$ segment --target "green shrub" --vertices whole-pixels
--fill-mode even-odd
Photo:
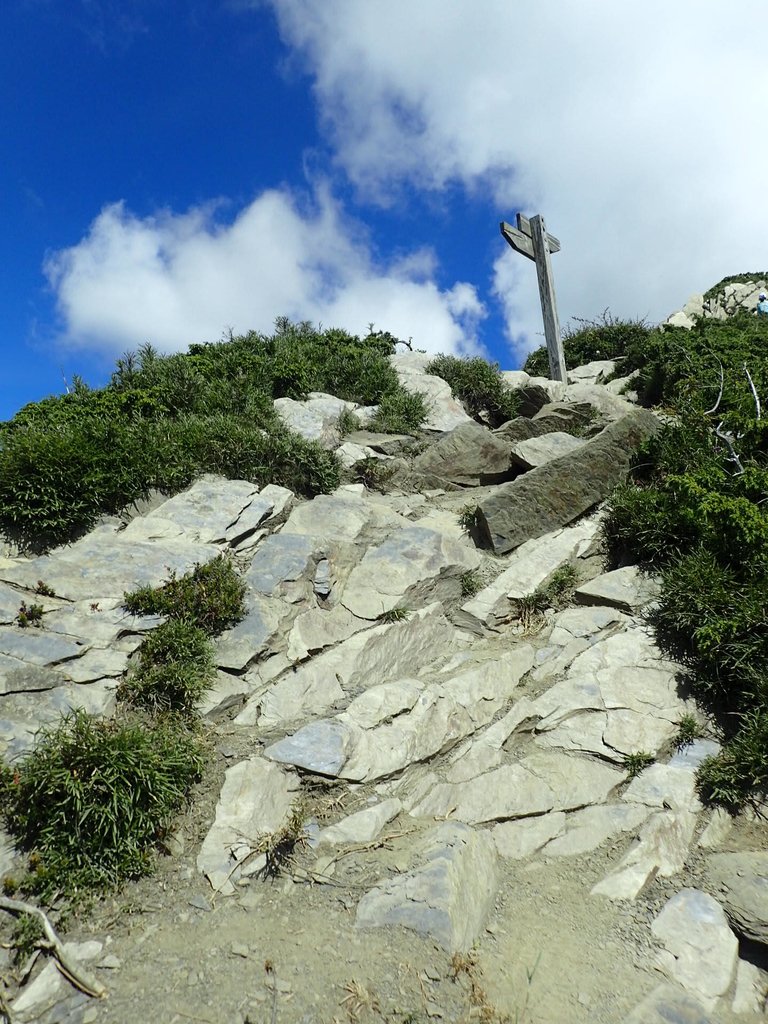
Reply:
[[[386,433],[395,433],[410,434],[418,430],[425,420],[428,411],[425,400],[423,395],[410,393],[404,389],[390,391],[383,395],[378,405],[377,411],[370,423],[370,429]]]
[[[518,415],[520,404],[517,392],[506,386],[496,363],[492,364],[479,357],[463,358],[447,355],[439,355],[426,366],[426,372],[440,377],[448,383],[455,397],[459,398],[471,416],[479,418],[482,413],[489,419],[491,426],[496,427]]]
[[[482,584],[480,576],[477,570],[469,570],[460,576],[461,597],[471,597],[478,593],[481,588]]]
[[[179,578],[172,570],[166,582],[156,588],[145,586],[124,595],[124,604],[129,613],[141,615],[160,615],[192,623],[210,636],[216,636],[242,619],[245,613],[244,601],[245,585],[228,557],[220,555],[207,563],[195,565],[192,571]]]
[[[752,796],[765,797],[768,793],[768,711],[764,709],[747,712],[740,721],[738,731],[718,755],[706,759],[701,765],[697,777],[699,791],[704,799],[722,803],[737,810]]]
[[[342,437],[361,429],[361,423],[359,417],[349,409],[344,409],[339,416],[338,423],[338,429]]]
[[[636,751],[625,755],[623,763],[625,769],[628,773],[629,778],[633,779],[648,767],[656,761],[655,755],[646,751]]]
[[[32,604],[29,606],[22,600],[16,620],[17,624],[22,628],[26,628],[32,626],[40,627],[42,625],[43,613],[43,606],[36,604]]]
[[[186,715],[193,714],[199,701],[211,687],[215,678],[215,670],[212,645],[206,633],[190,621],[172,618],[151,632],[138,649],[138,666],[127,675],[118,689],[118,699],[151,712],[176,712]]]
[[[150,728],[140,722],[101,721],[80,710],[67,715],[57,726],[44,729],[38,734],[36,746],[11,766],[4,764],[0,776],[0,800],[6,823],[21,849],[29,853],[35,869],[23,887],[47,899],[59,891],[74,899],[83,888],[106,888],[149,872],[154,848],[185,801],[192,784],[200,778],[205,759],[201,738],[174,719],[162,719]]]
[[[574,319],[575,327],[568,326],[561,335],[566,366],[569,370],[596,360],[612,360],[624,357],[627,353],[643,346],[651,333],[651,328],[642,320],[623,320],[613,316],[606,310],[598,320]],[[550,371],[547,347],[543,346],[528,355],[523,369],[533,376],[549,376]],[[621,374],[629,372],[622,364]]]

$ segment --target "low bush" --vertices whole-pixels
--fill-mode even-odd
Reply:
[[[642,347],[647,341],[652,329],[642,320],[625,320],[615,317],[606,310],[599,319],[591,320],[574,318],[574,326],[567,326],[561,335],[566,366],[569,370],[596,360],[613,360],[623,358],[630,352]],[[529,355],[523,367],[529,375],[549,377],[550,371],[547,347],[542,346]],[[629,372],[623,364],[620,373]]]
[[[0,770],[0,806],[7,825],[21,849],[30,854],[31,872],[21,887],[46,899],[63,892],[73,902],[84,889],[105,889],[148,873],[151,868],[155,846],[165,833],[175,813],[184,805],[192,784],[200,778],[205,761],[204,745],[199,735],[170,717],[157,721],[151,729],[141,721],[103,721],[80,710],[67,715],[57,726],[40,731],[35,748]]]
[[[638,389],[647,399],[662,401],[676,416],[634,456],[630,481],[612,494],[604,523],[606,546],[612,563],[637,562],[655,570],[662,576],[662,595],[649,617],[661,650],[687,667],[690,687],[707,711],[720,719],[726,743],[721,754],[702,767],[699,778],[703,794],[737,805],[753,787],[765,787],[768,777],[760,765],[768,762],[768,549],[768,428],[759,399],[768,396],[768,366],[763,354],[768,340],[768,326],[743,313],[727,321],[700,320],[690,333],[679,329],[654,333],[648,340]],[[632,366],[640,361],[639,351],[626,356]]]
[[[372,430],[387,433],[412,434],[420,428],[426,417],[428,411],[424,395],[411,393],[404,389],[389,391],[381,398],[376,412],[369,425]]]
[[[242,619],[245,613],[244,601],[245,585],[229,558],[221,555],[204,564],[196,564],[192,571],[179,578],[172,570],[167,581],[157,588],[146,586],[124,595],[124,605],[131,614],[168,616],[173,619],[184,620],[198,627],[210,636],[216,636]]]
[[[516,392],[505,384],[497,364],[492,364],[481,358],[460,358],[449,355],[439,355],[426,366],[426,372],[441,377],[450,385],[452,392],[464,405],[468,413],[479,420],[483,414],[494,428],[518,415],[520,403]]]
[[[129,672],[118,689],[118,699],[151,712],[176,712],[186,716],[194,714],[197,704],[214,683],[215,673],[212,644],[204,631],[190,621],[172,618],[151,632],[138,649],[138,666]]]

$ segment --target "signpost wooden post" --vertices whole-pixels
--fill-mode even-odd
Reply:
[[[550,254],[561,250],[560,242],[546,231],[543,216],[537,215],[529,219],[518,212],[516,217],[517,229],[502,221],[500,225],[501,233],[510,246],[517,252],[534,261],[536,265],[546,342],[548,351],[551,379],[568,383],[558,319]]]

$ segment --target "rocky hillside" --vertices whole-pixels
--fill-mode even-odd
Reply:
[[[377,409],[324,393],[275,399],[275,413],[307,442],[337,453],[348,480],[311,498],[279,484],[205,474],[171,498],[157,491],[73,541],[37,554],[8,545],[0,564],[1,751],[20,785],[41,726],[53,727],[73,708],[105,720],[121,714],[120,693],[165,615],[126,610],[125,593],[162,586],[225,554],[244,582],[244,614],[214,640],[215,674],[197,706],[210,752],[188,807],[162,835],[158,870],[62,920],[70,970],[60,973],[51,944],[14,964],[10,948],[2,951],[5,1020],[46,1023],[210,1022],[503,1021],[587,1024],[763,1020],[768,980],[765,827],[753,809],[736,814],[701,803],[696,768],[720,749],[719,734],[688,693],[687,670],[659,649],[646,617],[659,602],[660,580],[628,561],[606,572],[605,502],[627,475],[634,450],[660,433],[660,417],[638,405],[610,359],[572,368],[567,386],[518,371],[502,375],[518,413],[497,425],[485,409],[470,415],[447,381],[427,372],[428,357],[407,352],[390,359],[402,388],[425,399],[426,419],[419,430],[387,434],[369,428]],[[6,833],[0,853],[6,911],[29,863]],[[71,894],[53,892],[46,905],[56,924]]]

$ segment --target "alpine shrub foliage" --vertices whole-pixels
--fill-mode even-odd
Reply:
[[[612,562],[635,561],[661,571],[664,588],[651,620],[661,649],[690,668],[690,684],[702,703],[722,720],[727,741],[722,754],[705,762],[698,775],[702,794],[738,807],[755,787],[765,790],[768,783],[768,427],[764,404],[768,396],[768,323],[745,315],[725,321],[701,320],[691,332],[675,329],[649,335],[646,362],[639,368],[639,394],[674,410],[676,416],[635,455],[630,482],[616,490],[611,499],[604,532]],[[634,351],[626,357],[633,364],[640,360]]]
[[[281,319],[270,337],[253,332],[217,343],[191,345],[188,353],[162,356],[148,345],[118,360],[108,386],[94,391],[76,378],[71,393],[26,406],[9,422],[0,424],[0,528],[23,544],[40,548],[69,540],[93,526],[102,514],[113,514],[154,489],[171,494],[189,485],[200,474],[210,472],[263,484],[278,483],[306,496],[330,491],[340,483],[340,466],[334,454],[286,429],[273,410],[274,398],[302,399],[311,391],[323,391],[356,403],[382,406],[377,429],[417,430],[425,415],[424,401],[406,394],[388,358],[398,340],[379,330],[362,339],[337,329],[323,330]]]
[[[36,745],[11,766],[0,767],[0,803],[5,821],[21,848],[30,855],[30,872],[22,887],[48,901],[64,891],[71,902],[83,891],[114,887],[125,879],[139,877],[151,872],[154,851],[177,811],[185,804],[191,785],[200,779],[205,762],[204,745],[199,734],[183,725],[177,717],[162,718],[151,728],[140,720],[101,721],[79,709],[63,718],[60,723],[39,733]]]
[[[443,354],[438,356],[427,365],[426,372],[441,377],[450,385],[453,394],[463,402],[469,414],[478,419],[483,413],[492,427],[496,427],[518,415],[519,401],[516,392],[506,386],[497,365],[478,357],[464,358]]]

